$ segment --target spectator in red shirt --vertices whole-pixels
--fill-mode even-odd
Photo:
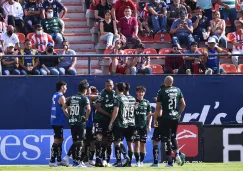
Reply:
[[[121,37],[121,41],[122,39],[123,43],[125,43],[129,41],[129,42],[133,42],[136,45],[140,43],[141,43],[141,41],[138,36],[138,23],[137,18],[133,17],[131,17],[132,12],[130,7],[128,6],[127,6],[124,11],[125,17],[124,17],[120,19],[118,25],[118,29]]]
[[[164,73],[167,74],[184,74],[184,61],[182,56],[174,57],[170,56],[166,56],[165,59],[165,64]],[[181,50],[183,49],[178,45],[180,44],[173,44],[172,46],[172,50],[171,54],[182,54]]]
[[[135,18],[137,18],[137,9],[135,5],[132,1],[133,0],[117,0],[112,9],[112,16],[114,20],[114,21],[118,22],[121,18],[125,16],[124,11],[125,10],[127,6],[129,6],[131,10],[135,13]]]

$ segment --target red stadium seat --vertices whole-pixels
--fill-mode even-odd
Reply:
[[[162,66],[158,64],[150,64],[150,66],[152,69],[152,74],[163,74],[164,72]]]
[[[57,54],[63,49],[54,49],[54,50]]]
[[[136,53],[136,49],[125,49],[124,52],[124,54],[135,54]]]
[[[172,50],[172,48],[162,48],[164,49],[160,49],[158,54],[169,54]],[[165,56],[160,56],[160,58],[165,58]]]
[[[237,71],[236,66],[233,64],[222,64],[220,65],[226,72],[227,73],[236,73]]]
[[[237,70],[237,72],[243,74],[243,64],[239,64]]]
[[[231,41],[235,38],[234,37],[233,33],[228,33],[227,36],[227,41],[229,42],[233,42]]]
[[[171,42],[171,38],[170,34],[166,33],[159,33],[155,35],[154,38],[155,43],[170,43]]]
[[[28,33],[27,36],[28,39],[32,39],[30,38],[36,33],[34,32],[30,32],[32,33]]]
[[[144,50],[144,54],[157,54],[157,51],[155,49],[151,48],[147,48],[145,49]],[[157,59],[159,57],[157,56],[152,56],[149,58],[153,58]]]
[[[17,33],[17,35],[19,39],[20,42],[23,43],[25,42],[25,35],[22,33]]]
[[[198,51],[201,53],[205,52],[204,51],[204,49],[202,48],[198,48]]]
[[[152,36],[149,36],[145,37],[141,35],[138,35],[138,36],[142,42],[143,43],[154,43],[154,40]]]

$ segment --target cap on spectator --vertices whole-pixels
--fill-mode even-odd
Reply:
[[[191,42],[190,46],[192,46],[197,45],[198,47],[198,43],[194,41],[195,42]]]
[[[10,43],[9,44],[8,42],[7,47],[15,47],[14,44]]]
[[[143,43],[139,43],[136,47],[137,48],[145,49],[145,45]]]
[[[173,43],[172,48],[177,47],[178,50],[182,50],[181,46],[178,44],[174,44]]]
[[[54,44],[50,42],[47,44],[47,47],[54,47]]]
[[[183,11],[180,11],[179,15],[182,16],[188,15],[187,14],[187,12],[182,10]]]
[[[235,20],[234,23],[236,25],[240,25],[238,24],[243,25],[243,20]]]
[[[208,42],[209,43],[213,43],[217,44],[216,39],[212,37],[209,37]]]

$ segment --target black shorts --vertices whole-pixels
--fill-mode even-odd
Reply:
[[[86,141],[92,142],[91,141],[95,140],[94,130],[93,127],[86,127],[86,132],[85,137]]]
[[[80,125],[72,125],[71,127],[70,125],[71,131],[71,133],[73,142],[82,141],[85,139],[86,129],[85,130],[84,126]]]
[[[147,129],[145,128],[135,128],[134,137],[134,141],[139,141],[145,143],[146,143],[147,137]]]
[[[52,125],[52,127],[54,131],[54,139],[63,139],[63,126]]]
[[[152,138],[153,141],[160,141],[161,139],[161,137],[160,132],[158,127],[155,127],[154,130]]]
[[[106,134],[109,133],[108,127],[109,125],[109,121],[103,120],[105,121],[97,121],[94,123],[95,125],[94,124],[95,128],[95,135],[100,134],[102,134],[104,136],[108,135]]]
[[[178,120],[162,119],[161,119],[159,124],[159,128],[158,126],[160,133],[162,141],[163,140],[167,139],[176,138],[176,135],[179,122]]]
[[[124,128],[118,127],[114,127],[113,134],[114,132],[114,140],[117,141],[123,141],[124,138],[126,138],[126,141],[129,142],[133,142],[134,138],[134,132],[135,128],[133,127]]]

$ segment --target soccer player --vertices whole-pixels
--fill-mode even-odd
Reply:
[[[111,151],[111,147],[112,141],[109,140],[111,140],[112,132],[108,130],[108,126],[112,115],[114,102],[115,92],[113,89],[114,88],[114,84],[112,80],[108,79],[105,83],[105,89],[101,91],[99,95],[95,105],[96,111],[94,119],[95,124],[96,144],[95,142],[96,150],[96,162],[95,166],[98,167],[102,167],[108,165],[110,159]],[[107,161],[103,160],[105,151],[107,152]]]
[[[51,118],[51,124],[54,131],[54,143],[52,144],[51,153],[51,157],[49,165],[51,167],[57,167],[58,165],[62,165],[61,159],[62,151],[63,133],[63,129],[64,121],[66,118],[66,117],[62,109],[62,106],[65,105],[66,101],[64,95],[67,90],[67,83],[63,81],[58,81],[56,84],[56,90],[57,92],[53,95],[52,99]],[[56,157],[57,159],[57,164],[56,161]]]
[[[156,105],[154,122],[156,128],[159,124],[159,129],[161,136],[162,140],[165,144],[165,150],[167,158],[167,167],[173,167],[173,163],[171,155],[172,149],[172,145],[174,149],[176,154],[176,160],[177,164],[182,166],[184,164],[185,160],[185,156],[184,154],[179,152],[178,146],[176,138],[177,129],[180,117],[180,116],[184,110],[186,105],[181,90],[173,85],[173,77],[171,76],[167,76],[164,80],[164,88],[159,90],[159,91],[157,95],[157,101]],[[158,117],[162,114],[160,121],[160,123],[158,123],[157,117]],[[180,103],[180,107],[178,111],[178,108],[178,103]],[[163,110],[163,114],[162,112],[161,110]]]
[[[135,153],[134,153],[136,160],[137,167],[143,166],[143,162],[145,157],[146,149],[147,131],[150,132],[151,130],[151,126],[152,118],[151,111],[152,109],[149,101],[143,98],[146,92],[146,88],[142,86],[138,86],[137,88],[136,86],[136,91],[137,99],[136,97],[135,116]],[[148,123],[147,125],[147,121],[148,119]]]
[[[75,163],[76,162],[76,166],[79,167],[86,167],[81,160],[81,158],[83,143],[85,136],[85,131],[86,133],[85,127],[85,123],[88,119],[90,114],[91,109],[89,100],[86,96],[86,95],[89,85],[87,81],[88,80],[84,80],[79,83],[78,88],[78,94],[73,95],[68,99],[66,103],[63,107],[64,112],[67,113],[67,108],[70,107],[70,113],[69,122],[71,130],[72,137],[73,143],[73,151],[72,156],[76,161],[74,161],[74,165]]]
[[[117,161],[117,167],[122,167],[121,154],[123,150],[127,150],[126,149],[122,149],[120,145],[124,138],[125,137],[127,141],[128,141],[131,136],[133,135],[133,131],[130,131],[129,128],[129,122],[135,117],[131,117],[129,111],[130,110],[129,99],[124,94],[125,88],[126,90],[126,84],[123,82],[119,82],[121,83],[117,83],[116,88],[117,95],[116,96],[114,99],[114,107],[111,120],[110,121],[109,126],[109,130],[112,130],[112,126],[114,128],[113,133],[114,133],[115,147],[115,154]],[[130,158],[126,157],[126,160],[129,161],[129,159]]]

